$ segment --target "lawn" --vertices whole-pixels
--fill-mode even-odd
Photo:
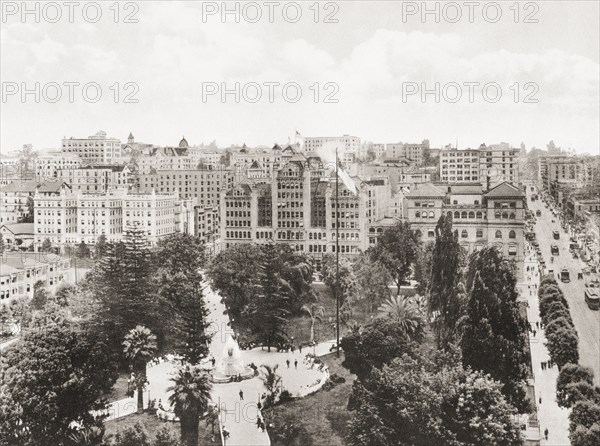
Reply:
[[[144,413],[142,414],[134,414],[117,419],[113,421],[109,421],[105,423],[106,430],[104,438],[108,438],[110,434],[113,441],[116,433],[135,425],[138,421],[144,426],[152,445],[157,432],[163,425],[169,425],[172,431],[179,436],[180,430],[180,423],[161,421],[154,415]],[[218,427],[215,427],[215,441],[212,440],[211,428],[206,426],[206,423],[200,419],[199,428],[199,436],[198,444],[203,446],[216,445],[221,445]]]
[[[347,432],[347,423],[352,417],[352,412],[347,411],[347,405],[355,375],[350,374],[341,364],[343,357],[337,358],[334,353],[321,358],[329,367],[330,372],[338,374],[346,379],[345,383],[338,384],[330,390],[322,390],[312,395],[280,404],[262,412],[267,424],[274,424],[269,429],[269,433],[273,446],[303,446],[307,445],[320,446],[341,446],[345,445],[344,437]],[[290,423],[297,431],[297,435],[293,439],[283,437],[283,433],[289,430]]]

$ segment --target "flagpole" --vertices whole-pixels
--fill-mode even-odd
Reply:
[[[340,310],[339,299],[339,183],[338,160],[338,150],[336,146],[336,159],[335,161],[336,173],[336,240],[335,247],[336,245],[336,284],[335,289],[336,311],[336,354],[338,358],[340,354],[340,325],[339,314]]]

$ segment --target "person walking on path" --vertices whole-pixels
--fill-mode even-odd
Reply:
[[[240,388],[239,394],[240,400],[243,400],[244,399],[243,395],[244,396],[243,390],[241,389]]]
[[[289,359],[286,359],[287,368],[291,367],[290,366],[290,362]]]
[[[297,359],[294,361],[295,369],[297,369],[298,362]]]
[[[544,435],[546,442],[548,439],[548,437],[549,431],[547,427],[544,431]]]

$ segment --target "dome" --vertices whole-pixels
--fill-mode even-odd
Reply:
[[[188,148],[188,143],[184,136],[179,144],[179,148]]]

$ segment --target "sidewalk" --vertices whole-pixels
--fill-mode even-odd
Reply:
[[[538,270],[538,262],[528,253],[524,263],[524,282],[519,284],[522,297],[526,298],[529,305],[527,309],[528,320],[532,328],[536,333],[536,337],[530,332],[530,344],[532,367],[534,374],[535,400],[541,435],[540,446],[570,446],[568,435],[568,420],[569,410],[560,408],[556,401],[556,383],[558,375],[558,366],[542,370],[541,363],[550,361],[549,354],[544,344],[546,340],[539,315],[539,305],[536,284],[539,288],[540,277]],[[549,432],[548,441],[544,439],[543,433],[546,428]],[[534,271],[526,271],[527,266],[532,267]],[[536,323],[540,324],[539,329]]]

